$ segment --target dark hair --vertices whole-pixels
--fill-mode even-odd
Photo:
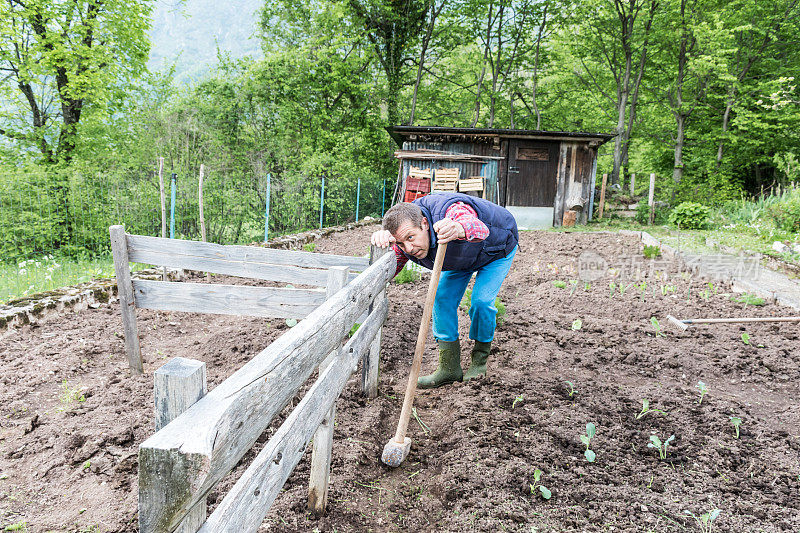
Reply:
[[[405,222],[411,222],[415,227],[422,228],[423,215],[420,207],[412,203],[403,202],[395,205],[386,212],[383,219],[383,228],[389,231],[390,233],[395,234],[399,227]]]

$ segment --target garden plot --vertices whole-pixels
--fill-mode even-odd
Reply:
[[[643,280],[597,279],[587,284],[577,280],[576,259],[591,250],[613,266],[619,257],[643,257],[636,238],[600,234],[535,232],[522,234],[521,250],[500,295],[507,311],[497,336],[486,380],[418,393],[409,432],[415,446],[401,467],[392,471],[379,462],[382,446],[394,434],[428,281],[390,285],[391,310],[384,331],[379,397],[373,401],[360,397],[356,385],[348,386],[338,403],[328,514],[318,521],[307,518],[308,453],[289,480],[262,527],[263,531],[674,531],[699,531],[704,514],[720,509],[713,524],[718,531],[797,531],[800,527],[800,374],[799,327],[793,324],[696,326],[683,333],[670,329],[664,317],[790,315],[790,309],[732,301],[728,288],[664,268],[645,269]],[[136,528],[137,446],[152,433],[152,372],[170,357],[181,356],[207,361],[210,389],[286,330],[285,321],[144,311],[140,315],[145,377],[128,377],[118,310],[114,304],[54,318],[9,334],[0,341],[0,425],[0,525],[27,523],[28,531],[71,530],[127,531]],[[372,227],[318,240],[317,252],[364,254]],[[261,442],[208,499],[211,510],[260,447]],[[435,365],[435,344],[429,339],[423,373]],[[469,324],[463,316],[462,338]]]

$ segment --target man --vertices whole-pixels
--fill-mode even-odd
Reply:
[[[430,389],[458,381],[466,381],[485,375],[487,362],[496,326],[496,310],[494,303],[501,285],[509,270],[518,246],[518,234],[515,220],[509,211],[489,201],[459,193],[434,193],[418,199],[411,203],[400,203],[387,210],[383,220],[383,229],[373,233],[371,241],[374,246],[386,247],[392,244],[398,261],[397,274],[409,260],[431,269],[435,260],[438,243],[448,243],[433,310],[433,333],[439,345],[439,366],[433,374],[418,378],[418,388]],[[474,341],[470,365],[466,373],[462,372],[457,310],[473,273],[477,273],[471,297],[469,338]]]

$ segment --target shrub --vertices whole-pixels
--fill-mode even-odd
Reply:
[[[647,199],[643,199],[638,202],[635,216],[635,220],[641,224],[647,224],[649,220],[650,207],[647,203]],[[659,225],[667,222],[670,212],[668,205],[656,203],[654,210],[654,224]]]
[[[683,229],[703,229],[708,225],[710,217],[710,208],[701,204],[692,202],[683,202],[674,208],[669,218],[669,223]]]
[[[769,215],[779,229],[789,232],[800,232],[800,190],[796,189],[791,193],[783,195],[785,198],[771,206],[768,210]]]

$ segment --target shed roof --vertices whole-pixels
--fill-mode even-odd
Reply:
[[[402,147],[402,142],[416,135],[420,141],[442,140],[449,141],[467,141],[471,140],[487,142],[491,140],[503,138],[513,138],[537,140],[583,140],[599,146],[616,136],[612,134],[580,132],[571,132],[513,129],[477,128],[464,128],[433,126],[394,126],[386,129],[398,145]]]

